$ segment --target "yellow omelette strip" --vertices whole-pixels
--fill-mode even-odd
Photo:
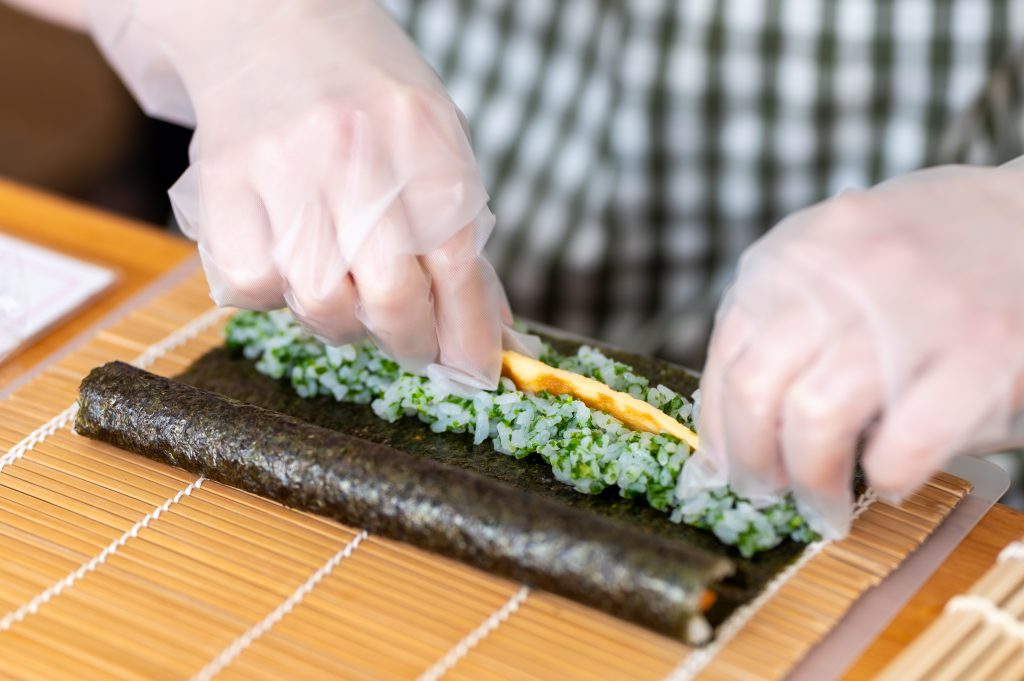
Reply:
[[[656,433],[668,433],[687,443],[694,450],[698,449],[699,439],[695,433],[657,408],[624,392],[616,391],[596,380],[547,365],[539,361],[512,351],[503,351],[503,375],[511,379],[519,389],[531,392],[546,391],[554,395],[569,394],[583,402],[589,407],[608,413],[635,430]]]

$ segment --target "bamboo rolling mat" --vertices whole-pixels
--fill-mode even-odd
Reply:
[[[954,597],[946,604],[943,614],[886,668],[880,678],[884,681],[944,680],[969,681],[1015,681],[1024,678],[1024,539],[1010,544],[1001,552],[995,565],[963,595]]]
[[[0,406],[0,679],[258,679],[333,678],[370,679],[779,679],[832,627],[862,592],[879,582],[928,536],[970,488],[967,482],[941,473],[898,508],[864,495],[851,536],[839,543],[815,543],[756,600],[724,623],[714,644],[697,650],[549,594],[534,591],[469,567],[226,487],[76,435],[70,430],[79,380],[92,368],[113,359],[132,361],[162,375],[174,375],[221,341],[224,313],[211,309],[205,282],[199,272],[102,331],[89,342],[45,370]]]

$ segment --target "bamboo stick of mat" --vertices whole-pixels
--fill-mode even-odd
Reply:
[[[223,315],[211,311],[206,284],[199,273],[107,328],[0,403],[0,675],[20,679],[190,679],[290,679],[294,678],[413,679],[429,671],[444,679],[687,679],[780,679],[837,621],[862,592],[877,583],[926,537],[969,489],[964,481],[940,474],[899,507],[879,502],[865,504],[848,541],[814,546],[776,591],[723,627],[713,645],[697,650],[552,595],[515,584],[422,551],[370,535],[346,554],[360,530],[294,510],[72,434],[69,424],[79,382],[90,369],[112,360],[132,361],[167,377],[222,342]]]

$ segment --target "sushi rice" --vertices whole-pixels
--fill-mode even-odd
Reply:
[[[775,546],[788,536],[803,543],[817,538],[790,499],[759,509],[724,486],[687,498],[676,496],[676,481],[691,449],[673,436],[631,430],[609,414],[593,409],[571,396],[521,392],[505,377],[495,391],[479,391],[468,397],[451,393],[422,376],[405,372],[369,341],[332,348],[305,332],[286,310],[268,312],[240,311],[227,323],[227,345],[255,362],[257,370],[274,379],[287,378],[300,397],[329,396],[339,401],[369,404],[376,414],[389,422],[415,415],[435,432],[466,433],[477,445],[489,441],[497,452],[518,458],[539,455],[549,464],[556,479],[585,494],[597,494],[612,486],[624,497],[642,498],[654,508],[669,513],[671,520],[711,531],[725,544],[736,546],[745,558]],[[576,354],[564,357],[546,346],[541,360],[552,366],[588,376],[649,403],[693,429],[698,392],[691,400],[662,385],[652,386],[646,378],[588,346],[581,347]]]

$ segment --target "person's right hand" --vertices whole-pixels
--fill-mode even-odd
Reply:
[[[494,221],[468,139],[465,121],[435,74],[395,22],[373,0],[92,0],[91,15],[97,39],[148,113],[197,127],[190,151],[192,165],[169,193],[182,229],[197,240],[213,296],[218,303],[262,310],[288,306],[306,328],[335,345],[371,335],[389,354],[413,371],[429,367],[467,386],[495,387],[499,375],[502,328],[511,318],[500,282],[481,252]]]

